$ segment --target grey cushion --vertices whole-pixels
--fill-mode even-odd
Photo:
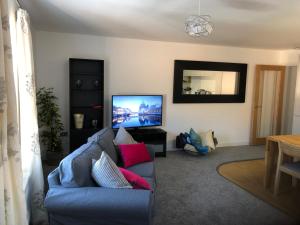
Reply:
[[[101,146],[102,150],[106,152],[115,163],[117,163],[118,159],[118,156],[115,147],[113,143],[114,135],[114,133],[112,129],[107,127],[108,128],[103,128],[103,129],[99,131],[89,138],[88,137],[88,142],[92,142],[92,141],[96,142]]]
[[[139,164],[138,164],[131,167],[125,168],[143,177],[147,177],[154,178],[155,176],[155,171],[154,162],[147,162]]]
[[[114,140],[114,144],[116,145],[123,144],[135,144],[137,143],[129,133],[122,127],[121,126],[118,130],[118,131]]]
[[[89,143],[85,144],[73,152],[62,160],[59,166],[59,170],[60,182],[62,186],[67,187],[78,187],[91,186],[95,186],[95,183],[92,178],[91,173],[92,163],[92,159],[98,160],[102,152],[101,148],[98,144],[94,142]]]
[[[155,154],[156,150],[155,151],[156,145],[150,144],[146,144],[146,147],[149,153],[152,160],[156,159],[155,158]]]
[[[99,160],[93,160],[92,171],[92,176],[98,185],[103,187],[110,188],[132,188],[132,187],[121,172],[117,166],[107,154],[103,151]]]

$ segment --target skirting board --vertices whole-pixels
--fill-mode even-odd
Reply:
[[[244,141],[246,142],[232,142],[218,143],[218,146],[216,147],[226,147],[237,146],[241,146],[248,145],[251,143],[248,141]]]
[[[226,147],[241,146],[249,145],[250,144],[248,140],[246,143],[246,141],[244,142],[234,142],[222,143],[218,143],[217,147]],[[173,142],[169,142],[172,144],[167,144],[167,151],[174,151],[178,150],[175,146]]]

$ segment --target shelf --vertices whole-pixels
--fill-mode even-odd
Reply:
[[[71,106],[71,108],[82,108],[89,109],[98,110],[102,110],[103,108],[103,106],[102,106],[99,108],[95,108],[92,106]]]
[[[99,77],[99,74],[86,74],[74,73],[70,73],[71,76],[81,76],[88,77],[86,76],[95,77]]]
[[[82,132],[85,131],[83,132],[92,131],[98,131],[102,128],[84,128],[80,129],[72,128],[69,130],[72,132]]]
[[[99,92],[104,90],[102,89],[79,89],[71,88],[72,91],[99,91]]]

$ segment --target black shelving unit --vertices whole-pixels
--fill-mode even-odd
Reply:
[[[75,58],[70,58],[69,61],[70,85],[69,83],[70,95],[70,152],[74,151],[75,149],[79,147],[87,141],[87,138],[99,130],[103,128],[103,115],[104,107],[103,109],[104,99],[104,60],[81,59]],[[82,129],[76,129],[73,115],[77,113],[84,114],[84,121]],[[93,120],[97,120],[97,125],[95,128],[92,123]]]

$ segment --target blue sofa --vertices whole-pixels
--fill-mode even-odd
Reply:
[[[105,151],[117,164],[120,163],[118,153],[113,145],[114,133],[112,129],[108,128],[104,128],[89,138],[87,143],[76,150],[62,160],[57,168],[48,175],[49,190],[45,199],[45,206],[49,215],[49,220],[51,225],[151,225],[153,220],[154,201],[155,185],[156,187],[154,161],[138,164],[127,169],[145,178],[149,183],[154,191],[131,189],[115,189],[99,187],[93,180],[91,176],[92,159],[99,159],[102,151]],[[154,151],[148,150],[153,160],[155,155]]]

